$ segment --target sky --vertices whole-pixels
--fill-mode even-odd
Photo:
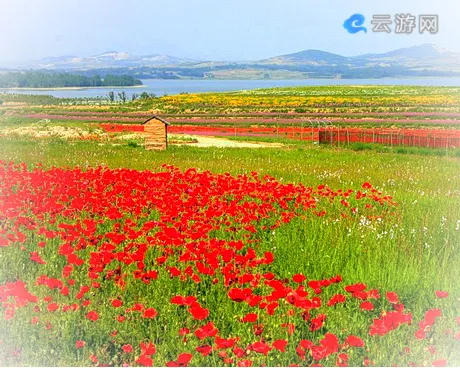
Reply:
[[[311,49],[318,49],[347,56],[385,52],[398,48],[430,43],[455,51],[460,51],[460,3],[455,0],[315,0],[120,0],[0,0],[0,62],[35,60],[46,57],[67,55],[88,56],[111,50],[122,51],[138,55],[163,54],[200,60],[218,60],[233,61],[256,60]],[[412,15],[435,14],[439,16],[439,33],[433,34],[425,33],[421,35],[416,28],[412,34],[374,33],[370,22],[374,14],[389,14],[394,19],[396,13],[408,13]],[[343,22],[356,12],[365,16],[365,25],[369,31],[350,34],[343,27]]]

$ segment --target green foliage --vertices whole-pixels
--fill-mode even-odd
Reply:
[[[89,87],[112,86],[129,86],[142,85],[141,81],[130,76],[124,75],[119,76],[111,75],[106,75],[103,79],[101,76],[97,75],[89,77],[70,73],[48,73],[36,71],[27,71],[25,72],[12,72],[0,74],[0,88],[44,88],[67,87]]]

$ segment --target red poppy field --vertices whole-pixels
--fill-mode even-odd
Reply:
[[[207,365],[297,365],[370,366],[383,363],[381,354],[392,335],[404,340],[404,347],[385,364],[445,366],[451,357],[446,351],[460,340],[460,320],[443,302],[456,297],[443,290],[429,294],[428,307],[418,319],[412,312],[417,306],[393,290],[342,277],[339,270],[331,269],[319,278],[300,272],[280,269],[275,255],[267,246],[265,238],[290,222],[331,221],[350,223],[358,218],[372,223],[393,222],[398,218],[398,203],[367,182],[350,189],[332,189],[324,185],[309,187],[299,184],[283,184],[269,176],[217,174],[190,169],[185,171],[167,165],[157,172],[100,168],[88,169],[33,168],[2,162],[1,169],[0,213],[3,225],[0,234],[0,255],[13,267],[1,269],[0,301],[3,317],[2,328],[6,330],[27,325],[27,340],[39,344],[45,342],[47,356],[38,361],[46,364],[113,365],[168,366]],[[1,340],[3,363],[37,361],[37,351],[23,351],[19,340]],[[419,349],[430,348],[429,361],[417,361]],[[336,324],[344,316],[349,319],[348,325]],[[63,353],[69,361],[58,360]]]

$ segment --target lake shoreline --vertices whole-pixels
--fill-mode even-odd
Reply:
[[[118,98],[118,93],[125,92],[129,100],[134,93],[138,95],[144,92],[157,96],[172,95],[183,93],[208,93],[231,92],[264,88],[279,88],[317,86],[344,86],[348,85],[361,86],[393,85],[406,86],[443,86],[460,87],[460,78],[443,78],[422,77],[418,78],[406,78],[352,79],[322,79],[282,80],[267,79],[253,80],[242,80],[192,79],[141,79],[143,84],[138,86],[116,87],[65,87],[49,89],[0,89],[0,100],[2,92],[6,93],[48,95],[60,98],[107,99],[107,94],[112,90]]]

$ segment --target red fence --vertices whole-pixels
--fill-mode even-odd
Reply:
[[[434,148],[455,148],[460,147],[460,138],[458,131],[438,130],[399,130],[395,129],[381,130],[364,129],[360,130],[344,129],[330,128],[320,129],[318,133],[318,143],[338,144],[342,143],[347,144],[356,142],[373,143],[391,146],[412,146]]]

